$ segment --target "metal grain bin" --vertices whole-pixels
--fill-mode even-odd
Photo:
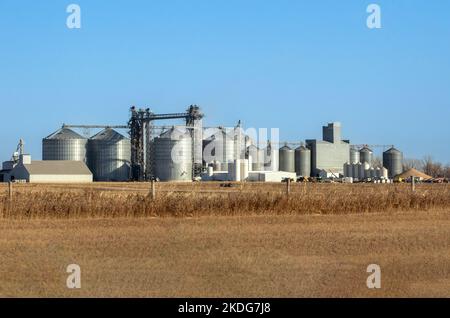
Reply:
[[[360,162],[363,163],[368,163],[371,167],[373,160],[373,151],[367,147],[365,147],[360,150]]]
[[[256,145],[251,145],[247,147],[248,156],[252,158],[252,171],[264,171],[264,150],[259,149]]]
[[[154,165],[155,177],[159,178],[162,181],[176,181],[189,182],[193,180],[193,176],[192,139],[190,134],[186,129],[174,127],[160,135],[159,137],[154,139],[153,143],[154,159]]]
[[[105,181],[103,182],[115,181],[122,182],[130,180],[131,141],[111,128],[106,128],[91,138],[90,137],[88,144],[88,165],[94,176],[94,181]]]
[[[279,149],[279,171],[290,172],[295,172],[295,152],[291,148],[286,145]]]
[[[264,155],[264,165],[265,171],[279,171],[279,149],[278,149],[270,143],[268,143],[267,147],[263,149]]]
[[[383,166],[388,170],[388,174],[389,178],[393,178],[403,172],[403,153],[395,148],[390,148],[390,149],[384,152],[383,155]]]
[[[302,145],[295,150],[295,171],[298,176],[306,177],[310,177],[311,175],[311,150],[309,149],[304,145]]]
[[[355,148],[353,146],[350,150],[350,162],[351,164],[355,164],[360,162],[360,152]]]
[[[228,131],[223,128],[218,128],[212,135],[206,138],[203,142],[204,155],[204,159],[207,163],[211,162],[215,160],[220,162],[222,171],[228,171],[228,163],[233,163],[236,158],[236,144],[235,137],[232,131]]]
[[[43,145],[42,156],[43,160],[53,160],[76,161],[81,161],[86,162],[87,154],[87,146],[88,140],[70,129],[66,128],[63,128],[43,139]]]

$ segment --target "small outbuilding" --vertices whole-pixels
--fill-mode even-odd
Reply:
[[[10,181],[18,182],[39,183],[89,183],[93,182],[93,175],[85,163],[81,161],[32,161],[30,155],[21,155],[19,162],[9,174]]]

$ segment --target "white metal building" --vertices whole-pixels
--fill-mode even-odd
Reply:
[[[21,155],[19,162],[9,174],[10,181],[36,183],[88,183],[93,182],[93,175],[85,163],[80,161],[31,161],[31,156],[27,155]]]

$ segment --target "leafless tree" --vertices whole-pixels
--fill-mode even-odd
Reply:
[[[404,159],[403,164],[403,170],[406,171],[410,169],[414,169],[423,171],[423,163],[421,160],[415,159]]]
[[[428,175],[434,177],[443,177],[445,173],[443,165],[439,162],[435,162],[431,156],[426,156],[423,160],[423,172]]]

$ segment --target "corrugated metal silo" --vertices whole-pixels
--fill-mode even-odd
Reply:
[[[384,152],[383,155],[383,165],[388,171],[389,178],[393,178],[403,172],[403,153],[395,148],[390,148],[390,149]]]
[[[204,156],[204,160],[210,162],[215,160],[220,162],[222,171],[228,171],[228,163],[233,163],[235,159],[235,154],[236,146],[235,137],[232,131],[219,127],[221,128],[214,129],[210,136],[206,138],[203,142]]]
[[[154,155],[154,165],[155,177],[159,178],[162,181],[181,181],[188,182],[193,180],[192,143],[192,139],[189,132],[184,129],[175,127],[160,135],[159,137],[154,139],[153,143]]]
[[[252,171],[264,171],[264,151],[260,149],[256,146],[254,145],[250,145],[247,150],[248,151],[248,155],[252,158]]]
[[[370,166],[372,165],[373,157],[373,151],[367,147],[365,147],[360,150],[360,162],[363,163],[367,162]]]
[[[106,128],[91,138],[90,137],[88,144],[88,165],[92,172],[96,181],[126,181],[130,180],[131,145],[130,140],[114,130],[109,128]]]
[[[70,129],[66,128],[63,128],[49,136],[43,139],[43,149],[42,156],[43,160],[54,160],[77,161],[81,161],[86,162],[87,154],[87,146],[88,140]]]
[[[269,143],[266,148],[263,149],[264,153],[264,163],[265,171],[279,171],[279,149],[278,149]]]
[[[351,147],[350,152],[350,162],[351,164],[355,164],[360,162],[360,153],[357,148]]]
[[[295,151],[286,145],[279,149],[279,169],[280,171],[289,172],[295,172]]]
[[[344,177],[348,178],[352,178],[353,176],[353,172],[352,165],[348,162],[344,164]]]
[[[311,175],[311,150],[307,148],[303,143],[302,145],[295,150],[295,171],[298,176],[306,177],[310,177]]]

